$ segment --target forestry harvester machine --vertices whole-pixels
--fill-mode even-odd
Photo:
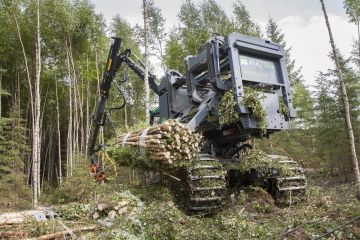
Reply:
[[[200,49],[196,56],[189,56],[184,60],[186,68],[184,75],[176,70],[169,70],[158,85],[153,74],[148,73],[149,86],[159,98],[159,107],[156,111],[152,111],[152,117],[158,117],[161,122],[171,119],[177,120],[191,130],[203,135],[203,148],[196,161],[195,165],[186,169],[173,169],[171,176],[178,179],[185,188],[188,209],[197,212],[211,212],[220,208],[225,196],[226,188],[239,184],[259,183],[269,191],[278,203],[288,203],[289,197],[293,199],[300,198],[306,190],[307,184],[302,167],[296,162],[290,158],[276,155],[266,155],[269,161],[279,158],[278,163],[286,165],[292,174],[285,175],[281,169],[270,167],[267,173],[261,172],[254,169],[244,173],[238,170],[237,166],[241,164],[244,154],[253,147],[249,144],[249,139],[267,137],[271,134],[283,130],[290,130],[291,122],[296,116],[288,76],[284,49],[277,43],[237,33],[233,33],[227,36],[215,36],[207,41]],[[103,168],[99,166],[97,153],[103,146],[98,146],[97,141],[100,127],[104,125],[107,119],[111,120],[110,115],[106,110],[106,103],[109,97],[110,88],[112,84],[121,92],[120,83],[114,78],[121,65],[126,65],[143,79],[145,74],[144,65],[129,48],[120,53],[121,38],[114,38],[109,54],[101,85],[101,96],[94,118],[94,130],[90,144],[90,156],[93,166],[97,166],[97,174],[102,174]],[[255,90],[265,114],[265,125],[260,123],[261,119],[256,114],[256,106],[247,105],[245,100],[248,93],[247,89]],[[226,111],[230,111],[231,121],[220,122]],[[223,103],[223,99],[230,94],[231,98],[230,103]],[[130,56],[134,56],[135,62]]]

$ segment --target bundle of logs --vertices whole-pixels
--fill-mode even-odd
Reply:
[[[195,133],[176,120],[171,119],[162,124],[150,127],[144,130],[141,130],[125,134],[119,136],[115,144],[116,147],[127,146],[133,146],[139,149],[142,157],[150,161],[156,161],[162,164],[169,165],[180,165],[186,162],[193,160],[200,151],[202,136],[199,134]]]
[[[111,203],[98,203],[92,216],[93,219],[100,219],[105,217],[106,218],[110,220],[127,213],[130,212],[130,216],[134,214],[134,212],[129,210],[131,208],[130,203],[129,201],[124,200],[115,203],[109,204]]]

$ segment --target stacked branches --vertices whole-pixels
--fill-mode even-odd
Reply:
[[[261,102],[264,97],[262,89],[257,89],[250,87],[244,87],[244,96],[242,102],[248,109],[249,107],[251,117],[257,121],[262,134],[266,134],[267,128],[267,114]],[[240,120],[240,116],[236,109],[237,103],[232,90],[228,90],[223,96],[218,107],[219,117],[219,123],[221,127],[231,124]],[[280,105],[282,113],[286,115],[288,110],[284,102],[283,105]]]
[[[237,167],[233,165],[233,167],[238,169],[241,172],[245,173],[249,173],[253,170],[255,170],[263,176],[269,177],[274,169],[280,170],[283,176],[292,176],[292,172],[288,165],[282,163],[282,161],[287,161],[290,159],[285,156],[280,156],[272,157],[264,152],[260,150],[252,150],[243,157]]]
[[[279,99],[279,109],[281,114],[285,117],[289,117],[289,110],[286,104],[283,96],[280,96]]]
[[[193,132],[177,121],[172,119],[162,124],[129,133],[120,135],[113,146],[109,148],[109,152],[119,165],[135,167],[136,168],[151,168],[161,166],[184,166],[189,164],[192,160],[196,159],[197,154],[200,153],[202,136],[199,134]]]
[[[261,102],[261,99],[264,98],[263,91],[263,90],[250,87],[245,87],[244,90],[245,96],[244,94],[243,103],[247,108],[249,108],[251,116],[257,121],[262,134],[266,134],[267,130],[268,123],[267,122],[267,114]]]
[[[219,122],[220,126],[224,126],[236,122],[240,120],[240,116],[236,110],[236,106],[237,104],[234,98],[234,92],[230,90],[225,93],[221,100],[218,108],[219,116]]]

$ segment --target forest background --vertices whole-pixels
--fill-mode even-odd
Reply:
[[[6,206],[31,202],[30,185],[37,195],[59,186],[69,177],[73,176],[79,168],[84,169],[87,165],[88,142],[92,123],[91,119],[99,96],[99,85],[112,36],[120,36],[123,40],[123,49],[131,47],[138,56],[143,56],[143,28],[139,25],[133,26],[120,15],[116,15],[108,25],[103,16],[97,13],[94,5],[86,0],[44,0],[40,1],[22,0],[0,0],[0,9],[0,173],[1,204]],[[352,180],[352,170],[350,148],[348,142],[340,87],[334,67],[318,73],[315,86],[310,88],[305,83],[301,68],[291,54],[291,47],[286,42],[286,37],[274,19],[269,18],[267,25],[262,27],[253,21],[245,5],[239,0],[233,1],[233,12],[226,12],[215,0],[205,0],[195,4],[192,0],[183,1],[177,15],[177,23],[169,30],[165,27],[166,21],[155,1],[149,0],[148,5],[150,44],[149,52],[160,64],[163,73],[168,69],[178,69],[184,73],[183,59],[188,55],[195,55],[204,42],[216,33],[226,35],[235,31],[245,34],[269,39],[282,45],[287,51],[288,70],[298,115],[291,131],[274,134],[265,140],[255,140],[255,146],[269,152],[284,153],[298,160],[308,169],[314,169],[329,175],[338,177],[340,181],[348,182]],[[122,85],[127,104],[122,110],[114,113],[112,117],[120,129],[124,130],[144,122],[146,109],[144,103],[144,82],[124,67],[118,74],[119,79],[128,78],[127,82]],[[356,145],[359,150],[360,122],[360,34],[357,30],[352,52],[345,55],[339,51],[341,67],[346,80]],[[344,9],[350,22],[359,29],[360,10],[358,0],[345,0]],[[104,128],[104,139],[111,138],[111,127]],[[118,106],[120,98],[111,98],[110,106]],[[151,107],[157,106],[155,96],[151,95]],[[143,12],[139,2],[139,16]],[[150,70],[155,71],[155,67],[150,65]]]

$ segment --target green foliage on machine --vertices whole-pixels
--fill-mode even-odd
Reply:
[[[242,158],[240,163],[237,165],[237,169],[244,173],[246,172],[250,172],[251,170],[255,170],[264,176],[269,176],[274,169],[279,170],[282,174],[284,176],[291,176],[292,172],[288,165],[281,163],[281,161],[288,160],[288,158],[284,156],[280,156],[272,157],[260,150],[252,150]]]
[[[289,110],[285,103],[284,97],[280,96],[282,97],[279,97],[279,109],[281,114],[285,116],[283,117],[288,117],[289,115]]]
[[[259,89],[257,89],[250,87],[245,87],[244,90],[245,93],[242,101],[245,106],[250,110],[251,117],[257,121],[262,134],[266,134],[267,126],[267,114],[260,100],[264,98],[263,91]],[[218,108],[219,116],[219,122],[220,126],[224,126],[239,121],[240,117],[238,112],[236,110],[236,106],[237,104],[234,95],[233,91],[230,90],[225,93],[221,100]],[[286,105],[285,108],[280,108],[285,111],[283,112],[287,111]]]
[[[230,124],[239,120],[240,118],[239,114],[236,110],[236,102],[234,98],[234,92],[230,90],[225,93],[221,100],[218,108],[219,116],[219,122],[220,126],[224,126]]]
[[[244,97],[242,101],[244,105],[248,108],[249,108],[252,119],[253,118],[257,121],[262,134],[266,134],[267,128],[267,114],[260,100],[264,98],[263,91],[258,89],[256,89],[249,87],[245,87],[244,90]]]

